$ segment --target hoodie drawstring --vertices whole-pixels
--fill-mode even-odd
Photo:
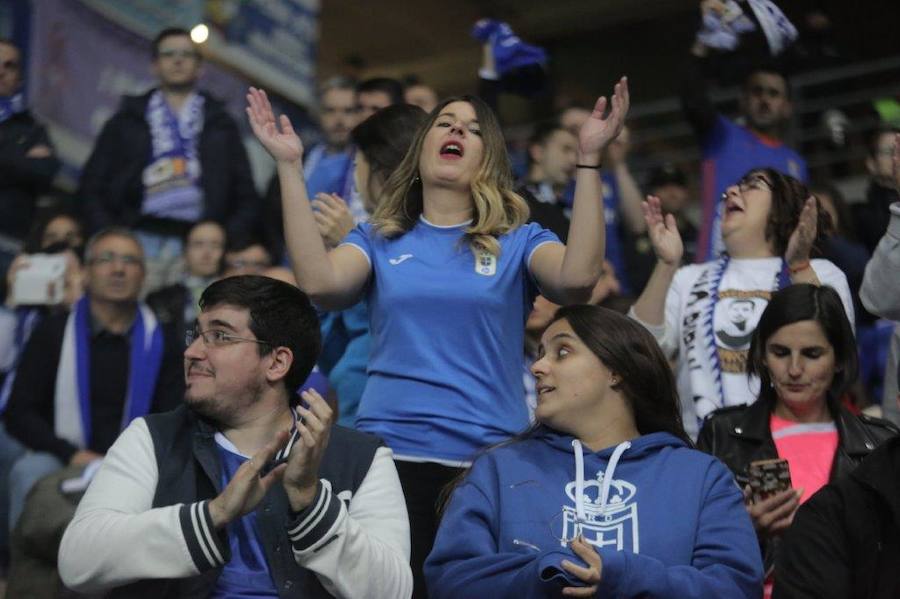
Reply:
[[[583,466],[583,451],[581,442],[577,439],[571,441],[575,451],[576,487],[575,491],[576,507],[576,514],[579,522],[584,522],[587,520],[583,502],[584,481]]]
[[[584,523],[587,519],[584,504],[584,460],[582,443],[577,439],[573,439],[572,444],[575,455],[576,482],[575,495],[577,520]],[[616,467],[623,453],[632,446],[630,442],[626,441],[617,445],[611,456],[604,474],[601,488],[600,501],[600,514],[605,513],[611,485]]]
[[[616,466],[620,458],[625,451],[631,447],[631,442],[625,441],[617,446],[611,456],[606,470],[604,474],[601,490],[600,514],[605,513],[608,500],[609,492]]]

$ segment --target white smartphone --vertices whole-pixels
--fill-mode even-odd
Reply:
[[[61,254],[34,254],[27,257],[28,264],[16,272],[13,283],[12,296],[16,305],[54,305],[62,302],[64,295],[66,257]]]

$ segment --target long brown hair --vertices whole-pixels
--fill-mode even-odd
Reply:
[[[472,106],[478,119],[484,150],[482,161],[471,183],[471,195],[473,203],[473,222],[465,229],[465,240],[474,252],[485,251],[499,257],[500,249],[497,237],[513,230],[527,221],[529,213],[527,205],[523,198],[513,191],[513,181],[510,164],[500,126],[491,108],[476,96],[464,95],[444,99],[431,113],[421,126],[401,163],[386,181],[379,205],[370,221],[378,232],[388,238],[397,237],[410,230],[416,223],[423,210],[423,193],[419,170],[419,162],[425,137],[444,108],[454,102],[467,102]]]

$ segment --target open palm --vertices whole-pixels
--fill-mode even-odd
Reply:
[[[810,197],[805,202],[797,225],[789,239],[784,258],[790,266],[808,261],[817,235],[817,227],[818,209],[815,197]]]
[[[579,135],[579,145],[582,153],[587,154],[603,151],[619,134],[622,130],[629,107],[630,101],[627,78],[623,76],[614,88],[614,93],[610,102],[611,107],[608,115],[604,118],[608,101],[602,96],[597,100],[591,115],[581,128]]]
[[[683,254],[683,243],[674,216],[670,214],[663,216],[659,197],[650,195],[642,205],[647,229],[654,252],[659,260],[667,264],[674,265],[680,264]]]
[[[280,162],[301,162],[303,155],[303,144],[299,137],[294,130],[287,116],[281,115],[277,123],[269,99],[264,91],[251,87],[247,95],[248,105],[246,110],[251,127],[256,137],[274,159]]]

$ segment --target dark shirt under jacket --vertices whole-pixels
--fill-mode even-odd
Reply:
[[[536,198],[538,184],[523,182],[516,188],[516,192],[522,196],[528,205],[530,213],[528,222],[534,222],[556,234],[562,243],[566,243],[570,222],[564,211],[562,205],[543,202]]]
[[[37,326],[22,354],[5,417],[8,432],[31,450],[49,452],[66,464],[79,448],[55,435],[55,391],[57,371],[68,314],[55,314],[48,317]],[[127,390],[130,361],[130,332],[121,335],[93,327],[91,338],[90,378],[92,435],[87,449],[104,454],[119,435]],[[174,408],[182,402],[184,390],[183,367],[181,356],[184,342],[176,339],[173,330],[163,325],[164,347],[162,362],[150,411],[159,412]]]
[[[22,240],[27,234],[34,218],[36,197],[49,190],[52,180],[61,163],[54,154],[43,158],[28,157],[27,153],[35,147],[42,145],[52,149],[52,145],[44,127],[34,119],[28,111],[15,115],[0,124],[0,213],[3,217],[0,221],[0,234]]]

